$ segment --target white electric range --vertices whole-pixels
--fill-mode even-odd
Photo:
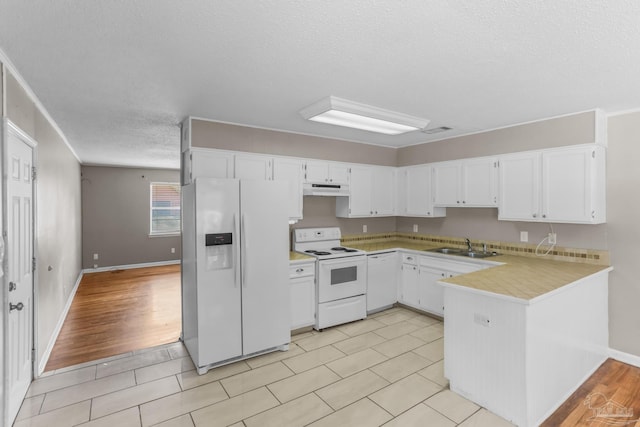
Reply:
[[[366,252],[359,250],[340,246],[341,233],[339,227],[328,227],[326,228],[302,228],[294,230],[293,241],[294,251],[313,256],[317,259],[316,266],[316,316],[315,329],[320,330],[331,326],[366,318],[366,288],[367,284],[366,275]]]

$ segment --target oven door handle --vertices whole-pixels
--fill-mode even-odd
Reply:
[[[327,266],[331,266],[343,264],[366,264],[366,255],[356,255],[358,256],[353,256],[334,259],[326,260],[320,260],[320,265]]]

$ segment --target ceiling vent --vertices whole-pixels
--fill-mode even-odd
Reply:
[[[452,129],[451,127],[442,126],[440,127],[422,130],[423,133],[428,134],[434,134],[448,131]]]

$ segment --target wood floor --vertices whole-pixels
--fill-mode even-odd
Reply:
[[[49,371],[136,350],[178,341],[181,330],[181,310],[180,265],[153,267],[84,274],[83,277],[45,369]]]
[[[608,426],[640,427],[640,368],[629,365],[609,358],[598,369],[595,373],[572,394],[568,400],[543,423],[541,427]]]

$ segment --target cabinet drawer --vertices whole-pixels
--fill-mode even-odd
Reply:
[[[403,253],[402,256],[402,263],[405,264],[417,265],[418,263],[418,256],[411,254]]]
[[[419,257],[419,266],[424,267],[439,269],[459,274],[468,273],[486,268],[485,266],[469,263],[459,262],[452,260],[447,260],[440,258],[424,256]]]
[[[303,264],[291,265],[289,268],[289,278],[306,277],[315,275],[315,263],[309,263],[307,264]]]

